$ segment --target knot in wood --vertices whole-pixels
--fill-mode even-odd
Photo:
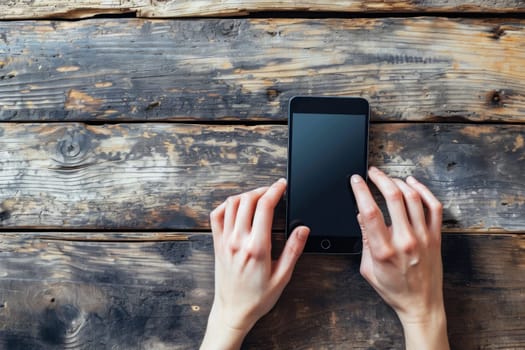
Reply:
[[[70,139],[65,139],[67,140],[63,140],[59,141],[58,146],[58,151],[59,155],[61,155],[64,161],[67,162],[74,159],[79,156],[81,152],[81,148],[78,142],[76,142]]]
[[[79,335],[80,328],[84,326],[86,318],[85,314],[78,306],[71,304],[61,304],[46,308],[42,315],[42,322],[39,327],[39,333],[43,340],[50,344],[56,345],[63,344],[69,344],[76,349],[80,340]]]
[[[234,20],[221,20],[219,23],[219,25],[220,31],[222,35],[226,36],[230,35],[233,31],[235,27],[235,23]]]
[[[61,152],[64,156],[73,158],[74,157],[78,156],[80,152],[80,147],[78,143],[74,142],[69,142],[69,140],[61,142]]]
[[[81,162],[90,148],[91,144],[90,137],[82,130],[74,129],[72,130],[68,130],[62,138],[58,142],[56,150],[56,160],[63,165],[67,166],[72,165],[76,165]]]

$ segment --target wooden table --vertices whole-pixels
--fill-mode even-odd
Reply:
[[[443,245],[445,292],[450,341],[454,349],[525,349],[525,4],[519,0],[485,1],[339,1],[269,1],[113,0],[4,1],[0,3],[0,164],[0,349],[195,349],[200,344],[213,296],[213,250],[207,213],[227,196],[269,183],[286,174],[287,100],[294,95],[351,95],[367,97],[372,107],[369,162],[394,176],[414,175],[429,186],[444,204]],[[244,343],[247,349],[403,349],[402,333],[398,319],[359,275],[359,258],[310,255],[301,258],[291,282],[274,310],[257,324]],[[274,244],[282,247],[284,209],[278,208]]]

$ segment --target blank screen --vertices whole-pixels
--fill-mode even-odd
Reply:
[[[366,175],[367,161],[367,145],[366,140],[367,120],[365,115],[331,114],[316,114],[294,113],[292,117],[290,147],[291,155],[289,173],[289,215],[290,231],[299,224],[310,226],[312,236],[340,237],[345,236],[360,236],[360,230],[357,222],[354,198],[349,183],[349,177],[354,174]]]

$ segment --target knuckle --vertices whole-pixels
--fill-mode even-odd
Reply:
[[[376,259],[381,262],[386,262],[390,260],[395,256],[395,252],[393,248],[389,246],[384,246],[376,255]]]
[[[210,219],[210,221],[214,222],[215,221],[218,219],[219,213],[217,208],[216,208],[212,210],[209,215]]]
[[[241,202],[252,201],[256,196],[257,195],[253,192],[247,192],[240,195],[240,200]]]
[[[425,233],[420,239],[419,245],[422,247],[426,250],[434,245],[434,240],[429,237],[429,234],[425,232]]]
[[[257,246],[252,244],[251,244],[246,248],[245,252],[248,259],[253,259],[258,260],[264,258],[265,254],[264,250]]]
[[[397,188],[393,189],[389,189],[385,194],[385,199],[388,201],[394,202],[401,201],[403,196],[402,192]]]
[[[263,210],[272,210],[273,208],[272,202],[271,201],[268,197],[264,196],[260,198],[257,204],[257,208]]]
[[[227,205],[231,205],[235,204],[238,199],[238,196],[234,195],[231,196],[230,196],[226,199],[226,203]]]
[[[245,203],[250,202],[250,201],[252,198],[252,196],[248,193],[244,193],[240,195],[239,194],[239,199],[240,203]]]
[[[405,253],[412,253],[416,250],[417,246],[417,241],[412,237],[411,237],[404,240],[401,246],[402,251]]]
[[[364,222],[371,221],[378,219],[380,217],[380,213],[379,209],[375,206],[371,206],[364,209],[360,214],[361,214],[364,221]]]
[[[359,269],[361,276],[365,277],[367,276],[367,272],[365,267],[362,264],[360,267],[360,271]]]
[[[241,242],[237,239],[235,235],[232,235],[234,236],[229,239],[228,239],[225,245],[227,250],[231,255],[235,255],[236,253],[240,251],[241,247]]]
[[[368,282],[372,273],[371,273],[370,269],[363,264],[362,263],[359,270],[362,277],[363,276]]]
[[[405,198],[409,201],[414,202],[414,201],[418,201],[420,198],[419,194],[416,191],[409,189],[408,188],[405,194]]]

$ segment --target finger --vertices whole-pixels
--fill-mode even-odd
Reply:
[[[283,288],[289,281],[297,261],[303,252],[306,242],[310,232],[309,228],[305,226],[299,226],[294,230],[288,239],[282,253],[274,267],[274,271],[273,278],[275,279],[275,283]]]
[[[254,216],[252,234],[253,244],[256,246],[266,247],[271,245],[271,234],[274,211],[286,188],[286,179],[281,179],[274,183],[260,198],[257,203]]]
[[[375,256],[383,257],[390,246],[390,234],[384,222],[383,216],[380,210],[372,196],[368,187],[363,178],[358,175],[353,175],[351,178],[351,185],[358,207],[359,212],[358,217],[362,232],[365,232],[372,254]]]
[[[442,219],[443,207],[441,203],[432,193],[427,187],[415,179],[415,178],[411,176],[407,178],[407,183],[418,192],[422,199],[424,204],[428,209],[428,216],[427,223],[430,229],[434,234],[441,235],[441,229]]]
[[[217,234],[222,234],[224,227],[224,219],[226,204],[227,203],[223,202],[218,206],[214,209],[214,210],[210,212],[210,223],[211,229],[214,235]]]
[[[220,239],[219,239],[222,235],[224,227],[224,219],[226,203],[222,202],[219,206],[214,209],[210,214],[210,223],[214,245],[214,250],[216,253],[219,246]]]
[[[392,223],[393,228],[397,231],[407,231],[409,227],[408,219],[405,206],[402,192],[392,180],[388,176],[378,169],[374,167],[371,167],[369,173],[369,177],[374,183],[385,199]]]
[[[253,218],[258,199],[268,190],[268,187],[262,187],[251,191],[244,193],[240,195],[240,202],[234,226],[234,232],[240,232],[249,233],[251,230]]]
[[[227,198],[226,203],[224,222],[224,234],[228,235],[233,232],[235,222],[240,201],[240,196],[236,195],[237,196],[231,196]]]
[[[414,189],[403,181],[399,179],[392,179],[395,183],[402,192],[403,194],[405,204],[407,209],[409,221],[414,229],[416,236],[421,239],[426,239],[426,225],[425,216],[421,199],[419,193]]]

